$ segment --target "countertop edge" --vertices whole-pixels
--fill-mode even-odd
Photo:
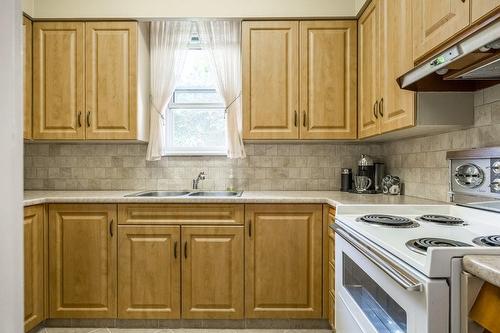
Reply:
[[[25,199],[23,203],[25,207],[43,204],[66,203],[104,203],[127,204],[180,204],[184,203],[189,204],[197,203],[220,204],[241,204],[264,203],[277,203],[290,204],[294,203],[313,204],[326,204],[335,207],[341,204],[341,202],[326,198],[268,198],[264,197],[260,198],[174,198],[147,198],[119,197],[114,198],[90,197],[67,197],[63,198],[59,197],[48,197],[32,199]]]
[[[466,255],[463,259],[463,266],[464,270],[473,275],[498,287],[500,287],[500,256],[490,255]]]

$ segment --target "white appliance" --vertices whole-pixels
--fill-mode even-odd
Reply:
[[[471,300],[477,295],[479,283],[462,270],[462,256],[469,254],[487,254],[500,255],[500,148],[493,147],[471,150],[448,152],[447,157],[450,161],[450,199],[457,204],[429,205],[359,205],[339,206],[337,210],[336,223],[331,226],[336,232],[335,250],[336,272],[336,333],[404,332],[409,333],[473,333],[480,332],[475,324],[467,320]]]
[[[462,270],[461,258],[467,254],[500,254],[500,214],[498,213],[451,205],[351,205],[338,207],[336,223],[332,226],[336,233],[335,249],[336,273],[336,333],[404,332],[409,333],[459,333],[461,329],[460,298],[460,282]]]

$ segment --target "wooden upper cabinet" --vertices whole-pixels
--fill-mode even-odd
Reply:
[[[246,217],[245,248],[245,313],[247,318],[322,318],[322,205],[285,205],[263,204],[261,205],[246,205],[245,212]]]
[[[92,204],[75,205],[69,204],[55,204],[49,206],[49,280],[50,318],[116,318],[116,272],[117,266],[116,205]]]
[[[243,139],[298,139],[298,21],[244,21],[242,25],[242,43],[243,53],[242,57],[243,77]]]
[[[83,126],[84,96],[84,22],[34,22],[33,27],[33,59],[33,139],[85,139],[85,130]]]
[[[471,23],[473,23],[480,19],[486,15],[494,11],[499,9],[500,4],[500,0],[470,0],[471,2]]]
[[[38,206],[32,206],[24,208],[24,327],[26,332],[32,329],[44,320],[44,249],[44,207],[40,205]]]
[[[470,6],[471,0],[412,0],[412,11],[413,15],[412,19],[413,33],[413,55],[414,59],[418,59],[438,46],[469,25]]]
[[[413,46],[411,16],[411,0],[379,0],[379,5],[383,14],[381,17],[382,26],[380,30],[381,36],[381,57],[382,63],[380,75],[381,93],[381,97],[379,101],[378,110],[380,122],[380,132],[385,133],[391,131],[408,127],[414,126],[415,122],[415,93],[411,91],[400,89],[396,79],[413,67],[412,44]]]
[[[380,6],[378,0],[373,0],[365,10],[359,19],[358,24],[358,93],[359,101],[358,124],[358,138],[364,138],[369,137],[380,133],[380,123],[378,120],[378,101],[380,94],[380,64],[381,60],[380,55]]]
[[[86,22],[86,29],[86,139],[136,139],[137,127],[137,22]]]
[[[243,307],[243,265],[244,261],[243,256],[243,226],[198,227],[182,226],[183,253],[182,274],[182,318],[191,319],[243,319]]]
[[[24,82],[23,99],[24,103],[23,107],[24,111],[23,121],[24,125],[24,129],[23,134],[24,139],[32,139],[32,21],[26,17],[23,16],[23,29],[24,34],[23,45],[23,56],[24,64],[23,66]]]
[[[125,319],[180,319],[180,314],[180,226],[118,226],[118,318]]]
[[[356,66],[357,52],[356,40],[357,40],[356,21],[300,21],[300,100],[301,118],[300,139],[355,139],[357,135],[356,130],[357,99],[356,92],[357,64]]]

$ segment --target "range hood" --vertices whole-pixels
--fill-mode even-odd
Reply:
[[[500,83],[500,20],[496,20],[477,32],[465,37],[443,52],[434,55],[397,79],[401,89],[416,91],[473,91],[485,88]]]

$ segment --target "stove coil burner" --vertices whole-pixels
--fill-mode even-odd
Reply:
[[[457,225],[462,225],[465,223],[462,219],[451,216],[443,215],[432,215],[428,214],[430,215],[424,215],[417,218],[417,220],[428,222],[439,223],[437,224]]]
[[[420,254],[426,254],[428,248],[433,247],[470,247],[471,245],[461,242],[447,239],[437,238],[421,238],[417,239],[413,239],[407,242],[406,245],[409,249]]]
[[[484,236],[473,239],[473,243],[481,246],[500,247],[500,235],[491,235],[489,236]]]
[[[373,224],[397,228],[405,228],[418,227],[419,224],[407,218],[399,216],[379,214],[372,214],[368,215],[365,215],[359,218],[358,221]]]

